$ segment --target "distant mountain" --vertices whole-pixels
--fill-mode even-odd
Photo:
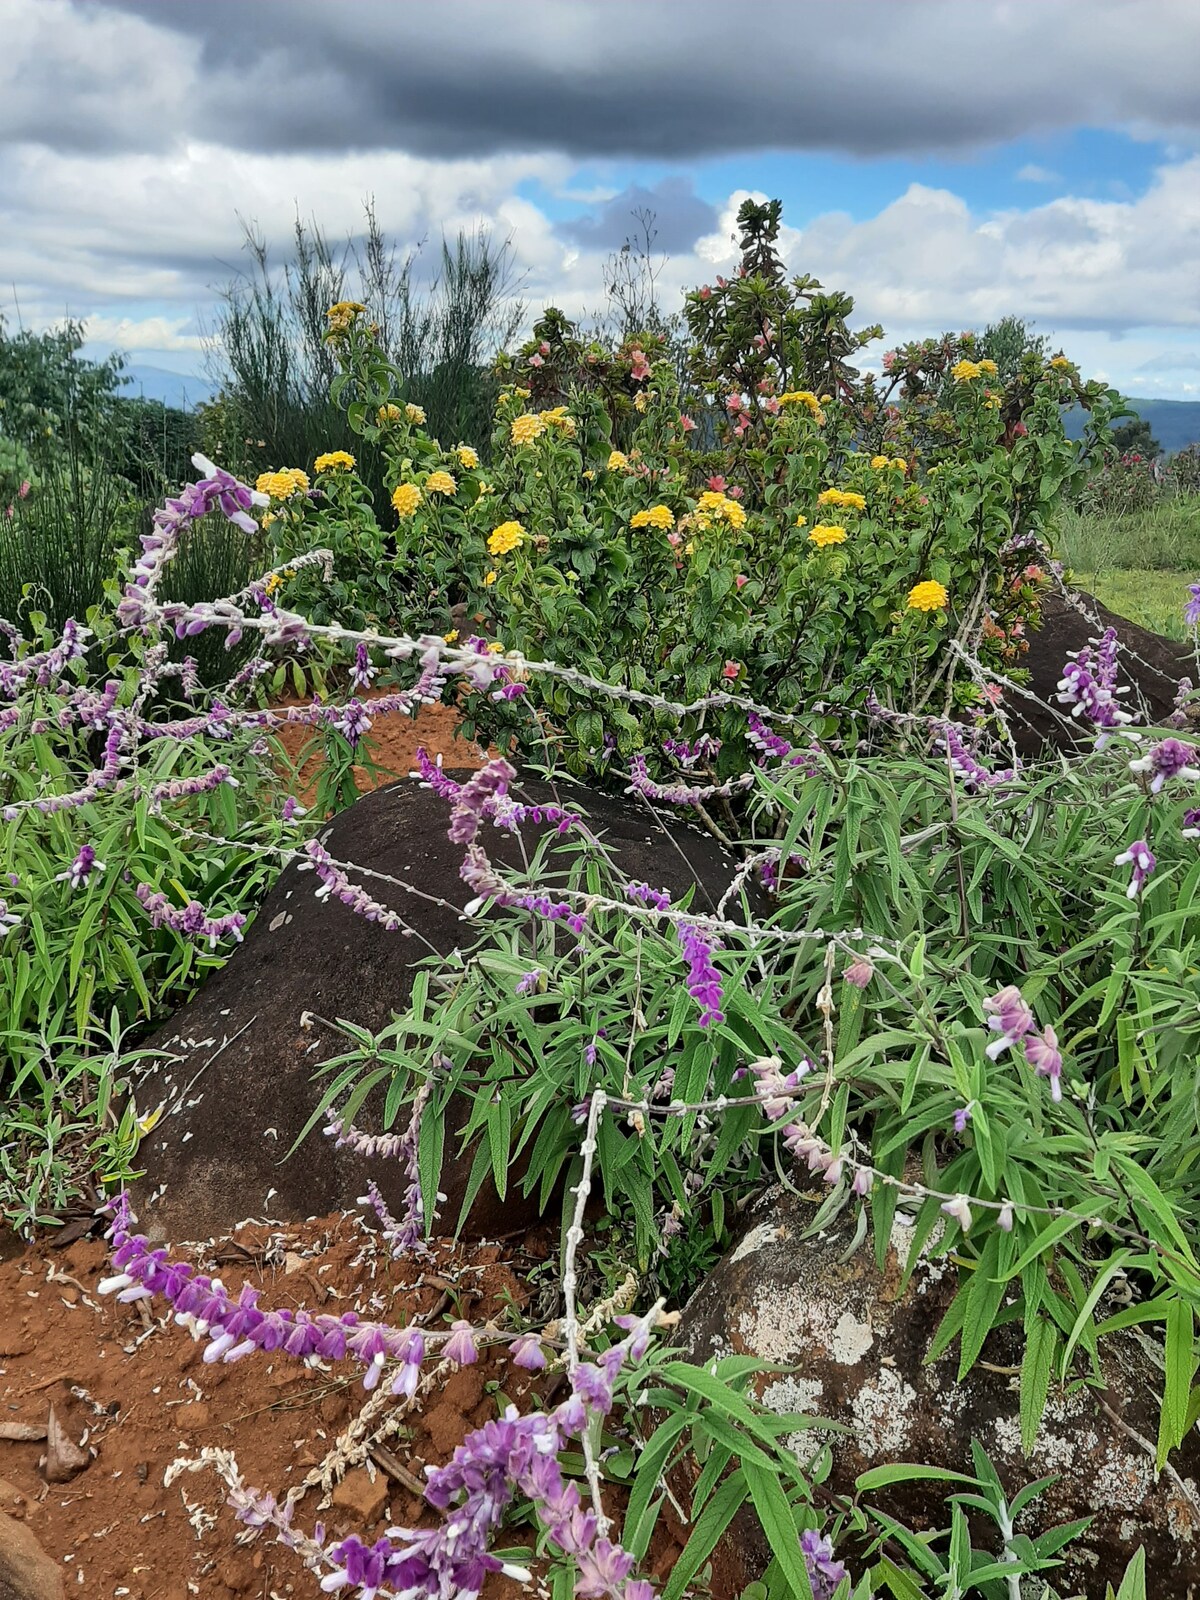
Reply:
[[[135,363],[124,366],[122,377],[128,381],[121,386],[120,393],[126,397],[157,401],[169,407],[190,410],[213,397],[217,389],[212,383],[198,376]]]
[[[1194,443],[1200,443],[1200,401],[1177,401],[1149,398],[1127,397],[1127,403],[1139,417],[1149,423],[1152,433],[1166,454],[1172,454]],[[1083,431],[1085,414],[1082,409],[1076,408],[1064,415],[1064,424],[1069,437],[1078,438]]]

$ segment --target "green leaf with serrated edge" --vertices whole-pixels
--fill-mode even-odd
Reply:
[[[1019,1391],[1022,1450],[1027,1457],[1032,1454],[1049,1391],[1050,1376],[1054,1363],[1057,1339],[1053,1325],[1039,1317],[1027,1328]]]
[[[911,1463],[894,1463],[870,1469],[859,1475],[855,1482],[856,1493],[871,1493],[897,1483],[928,1481],[951,1482],[977,1486],[978,1479],[953,1470]]]
[[[764,1470],[748,1462],[743,1462],[743,1469],[754,1507],[775,1559],[779,1564],[784,1577],[799,1600],[811,1600],[812,1591],[800,1545],[794,1514],[776,1474],[770,1470]]]
[[[1170,1451],[1178,1447],[1184,1436],[1191,1395],[1191,1387],[1196,1365],[1194,1337],[1194,1317],[1192,1308],[1177,1299],[1168,1306],[1166,1318],[1165,1375],[1157,1449],[1157,1470],[1161,1471]]]
[[[662,1600],[680,1600],[687,1587],[708,1558],[719,1540],[748,1496],[748,1487],[743,1473],[736,1469],[725,1481],[693,1524],[686,1544],[676,1561],[662,1595]]]

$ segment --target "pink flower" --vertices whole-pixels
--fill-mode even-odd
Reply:
[[[733,392],[726,398],[725,405],[728,412],[735,413],[741,411],[743,407],[742,397],[739,393]]]
[[[701,299],[706,301],[711,298],[712,292],[711,286],[707,285],[703,285],[698,292]]]
[[[750,424],[750,420],[748,416],[743,414],[734,430],[735,436],[742,437],[748,429]]]
[[[728,497],[734,500],[738,500],[742,499],[744,492],[743,488],[739,486],[734,486],[728,490]]]
[[[716,279],[716,283],[719,288],[725,288],[728,284],[728,279],[718,275]]]
[[[544,366],[544,358],[539,354],[536,353],[529,358],[529,365],[534,368]]]
[[[728,660],[724,664],[722,676],[728,680],[733,680],[737,679],[741,671],[740,665],[734,661]]]
[[[884,371],[890,372],[894,366],[896,355],[896,351],[889,351],[884,353],[881,359],[881,363]]]
[[[685,434],[695,430],[696,424],[689,416],[680,414],[679,423],[682,430]]]
[[[779,413],[781,409],[780,403],[778,399],[772,397],[765,402],[764,408],[768,413],[773,415]]]
[[[1044,576],[1043,570],[1038,564],[1030,564],[1024,570],[1024,574],[1025,578],[1032,582],[1040,581]]]
[[[673,531],[667,534],[668,543],[673,547],[678,547],[682,542],[682,536],[677,532]]]
[[[548,342],[543,340],[539,346],[539,352],[544,357],[550,355],[550,346]]]
[[[771,394],[773,387],[773,381],[770,377],[760,380],[757,386],[759,393],[766,394]]]
[[[707,488],[718,493],[725,492],[726,488],[726,480],[723,476],[718,474],[710,477],[707,481]]]
[[[737,589],[739,590],[745,586],[749,580],[747,575],[739,574],[735,578],[735,584]]]
[[[1003,688],[998,684],[988,684],[983,687],[983,693],[987,700],[993,705],[999,705],[1003,697]]]
[[[24,500],[30,495],[31,487],[29,480],[23,480],[20,485],[18,491],[18,498]]]

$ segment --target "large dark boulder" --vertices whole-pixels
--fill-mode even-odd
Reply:
[[[1112,626],[1120,643],[1118,683],[1132,690],[1124,699],[1127,708],[1146,724],[1163,724],[1171,714],[1180,678],[1199,678],[1192,646],[1149,631],[1116,614],[1083,591],[1069,591],[1066,595],[1051,591],[1043,600],[1040,627],[1029,635],[1029,651],[1019,664],[1030,673],[1029,697],[1008,692],[1004,702],[1021,755],[1036,755],[1053,749],[1071,753],[1092,745],[1096,730],[1069,717],[1069,708],[1057,706],[1057,687],[1070,652],[1077,652]]]
[[[203,1238],[221,1233],[249,1215],[293,1220],[353,1205],[373,1177],[393,1207],[400,1203],[405,1181],[395,1161],[363,1161],[315,1129],[290,1158],[284,1159],[319,1102],[328,1079],[313,1079],[321,1063],[347,1051],[347,1040],[310,1017],[348,1021],[376,1032],[407,1006],[416,961],[473,943],[477,931],[460,916],[471,894],[459,876],[463,848],[448,841],[448,805],[416,782],[403,782],[367,795],[335,818],[321,838],[333,858],[400,878],[421,892],[413,896],[365,875],[355,880],[410,921],[412,933],[387,932],[333,900],[318,902],[316,875],[289,866],[265,902],[241,946],[185,1007],[144,1042],[171,1058],[149,1068],[136,1093],[143,1112],[165,1098],[169,1108],[139,1150],[146,1171],[134,1194],[141,1226],[155,1238]],[[529,782],[512,791],[530,803],[553,801],[584,811],[628,876],[677,895],[697,884],[694,907],[713,911],[737,864],[712,838],[680,818],[582,786]],[[505,1204],[486,1186],[470,1213],[472,1232],[504,1233],[528,1224],[535,1213],[511,1183]],[[447,1133],[441,1226],[454,1227],[470,1170],[471,1153],[458,1156],[453,1123]],[[521,868],[523,843],[511,834],[486,824],[484,842],[494,861]],[[375,1128],[370,1101],[357,1122]]]
[[[787,1369],[755,1380],[763,1403],[781,1414],[798,1413],[846,1425],[847,1433],[800,1430],[787,1441],[805,1457],[827,1442],[834,1461],[826,1489],[853,1496],[856,1476],[873,1466],[904,1461],[971,1473],[970,1439],[982,1442],[1012,1499],[1023,1486],[1045,1475],[1057,1480],[1018,1521],[1018,1531],[1032,1534],[1081,1516],[1095,1519],[1066,1553],[1066,1577],[1055,1576],[1056,1589],[1101,1599],[1109,1582],[1116,1588],[1134,1550],[1145,1545],[1150,1596],[1185,1596],[1200,1584],[1200,1442],[1195,1429],[1173,1459],[1174,1473],[1155,1478],[1153,1449],[1138,1442],[1155,1440],[1162,1371],[1132,1330],[1111,1335],[1100,1345],[1105,1387],[1053,1387],[1031,1458],[1022,1456],[1019,1383],[1022,1338],[1019,1325],[1007,1324],[989,1335],[980,1361],[959,1383],[957,1342],[932,1364],[925,1361],[933,1335],[954,1294],[956,1270],[944,1259],[921,1259],[902,1295],[898,1290],[912,1232],[897,1219],[882,1275],[870,1241],[855,1246],[855,1215],[847,1214],[818,1234],[811,1231],[821,1197],[807,1197],[776,1188],[751,1207],[739,1240],[684,1309],[678,1332],[689,1358],[701,1363],[726,1354],[749,1354]],[[723,1574],[719,1592],[734,1594],[763,1571],[770,1556],[760,1528],[743,1512],[717,1556]],[[945,1484],[911,1481],[866,1497],[919,1531],[946,1526]]]

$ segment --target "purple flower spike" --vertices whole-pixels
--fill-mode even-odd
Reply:
[[[834,1559],[832,1541],[826,1536],[821,1536],[814,1530],[807,1530],[801,1535],[800,1544],[813,1594],[813,1600],[830,1600],[839,1585],[847,1576],[847,1569],[842,1562]]]
[[[688,992],[701,1008],[700,1026],[705,1027],[725,1021],[721,1010],[722,994],[720,973],[712,961],[712,951],[720,947],[719,941],[708,942],[694,925],[682,924],[678,930],[678,936],[689,966],[687,982]]]
[[[1187,626],[1194,627],[1200,624],[1200,583],[1194,583],[1188,586],[1190,598],[1184,610],[1184,621]]]
[[[97,859],[95,850],[92,846],[85,844],[79,850],[69,869],[54,876],[56,881],[68,881],[71,889],[76,890],[85,884],[94,871],[102,873],[105,869],[105,863]]]
[[[544,1369],[547,1363],[545,1354],[540,1341],[534,1333],[526,1333],[517,1338],[510,1347],[510,1358],[514,1365],[528,1371],[539,1371]]]
[[[473,1365],[478,1359],[478,1350],[473,1337],[471,1325],[467,1321],[459,1319],[451,1324],[452,1332],[451,1337],[446,1341],[443,1351],[444,1358],[462,1366]]]

